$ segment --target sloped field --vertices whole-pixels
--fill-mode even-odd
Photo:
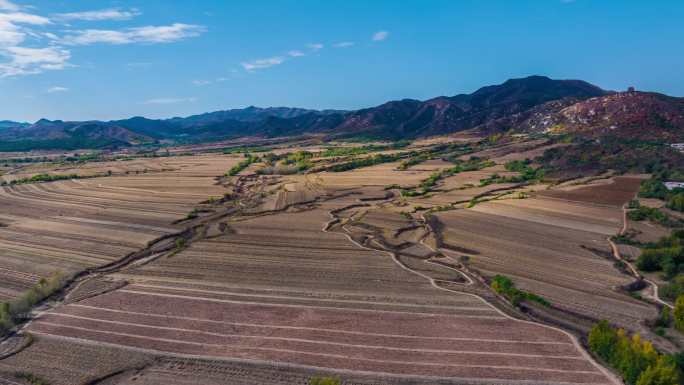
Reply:
[[[326,212],[341,205],[331,202],[311,211],[264,216],[230,223],[230,234],[198,242],[176,255],[119,275],[133,283],[118,290],[61,307],[35,321],[29,329],[35,334],[80,338],[161,352],[233,360],[247,360],[313,367],[428,378],[445,377],[460,381],[517,383],[527,381],[538,383],[609,383],[608,379],[582,352],[568,335],[558,330],[511,319],[475,295],[438,290],[422,277],[399,267],[389,255],[355,246],[343,234],[323,232],[322,227],[330,218]]]
[[[227,189],[216,185],[213,177],[229,167],[231,160],[225,157],[222,162],[196,162],[195,168],[165,173],[119,176],[0,187],[0,300],[12,298],[35,283],[38,279],[59,270],[69,274],[88,267],[104,265],[146,246],[148,242],[166,234],[179,231],[183,228],[171,223],[186,216],[197,203],[213,196],[221,196]]]
[[[621,210],[602,206],[594,206],[568,201],[535,198],[531,199],[496,201],[479,204],[471,209],[446,212],[436,214],[444,226],[443,231],[445,243],[474,251],[470,264],[487,275],[503,274],[511,277],[522,288],[542,296],[559,307],[597,319],[608,319],[615,323],[633,328],[644,318],[655,316],[655,309],[615,290],[616,287],[630,283],[633,279],[614,268],[606,238],[616,234],[621,226]]]

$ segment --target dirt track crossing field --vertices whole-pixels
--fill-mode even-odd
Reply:
[[[0,187],[0,287],[0,300],[12,299],[44,277],[59,269],[67,275],[89,267],[105,265],[145,246],[148,242],[166,234],[179,231],[182,227],[172,223],[186,216],[196,204],[213,196],[220,196],[227,190],[215,184],[215,177],[237,162],[236,158],[222,157],[189,157],[181,160],[168,160],[169,171],[145,174],[60,181],[56,182]]]
[[[565,333],[539,325],[512,320],[475,295],[437,290],[421,277],[400,268],[385,254],[359,248],[340,234],[321,232],[328,211],[346,202],[332,202],[314,210],[260,217],[232,223],[230,234],[196,243],[181,253],[120,275],[133,283],[118,290],[61,307],[33,322],[29,330],[35,334],[79,338],[160,352],[234,360],[252,360],[356,372],[391,373],[395,376],[447,377],[459,381],[559,383],[610,383],[605,374],[582,353]]]

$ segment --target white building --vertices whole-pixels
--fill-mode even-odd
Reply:
[[[684,143],[673,143],[675,144],[671,144],[671,147],[680,151],[684,151]]]
[[[684,188],[684,182],[664,182],[665,187],[669,190],[672,190],[676,188]]]

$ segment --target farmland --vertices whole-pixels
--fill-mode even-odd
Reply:
[[[202,157],[198,159],[181,159],[168,165],[169,171],[139,174],[0,187],[0,203],[3,209],[0,215],[0,278],[0,299],[10,299],[56,269],[72,274],[85,268],[104,265],[146,246],[148,242],[167,234],[179,231],[181,227],[172,223],[183,218],[196,204],[213,196],[220,196],[228,190],[215,184],[214,178],[236,161],[231,158],[212,158]]]
[[[312,375],[337,375],[348,383],[437,384],[613,384],[618,380],[589,355],[582,343],[588,325],[601,318],[651,338],[643,323],[657,316],[657,307],[621,290],[635,279],[615,266],[608,239],[623,228],[623,205],[635,195],[642,176],[613,177],[557,183],[521,179],[506,163],[537,155],[552,143],[536,140],[499,146],[488,142],[453,143],[363,146],[274,146],[267,154],[207,153],[69,165],[33,164],[4,176],[26,178],[37,173],[73,173],[90,177],[2,186],[0,222],[0,300],[12,300],[57,269],[75,277],[63,290],[34,311],[30,323],[19,326],[36,340],[0,361],[0,381],[18,381],[11,371],[22,370],[58,384],[71,385],[106,378],[101,384],[219,384],[227,378],[239,384],[306,384]],[[489,286],[495,275],[508,276],[517,289],[543,301],[515,303]],[[382,154],[401,154],[400,158],[374,163],[358,161]],[[292,164],[286,175],[271,172]],[[667,341],[655,340],[659,347],[671,347]],[[417,159],[409,167],[401,164],[408,158]],[[80,355],[87,355],[91,361],[75,362]],[[53,354],[60,358],[52,362],[44,358]]]

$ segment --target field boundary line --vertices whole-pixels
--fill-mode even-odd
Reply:
[[[243,301],[186,296],[174,294],[156,293],[124,289],[119,289],[117,293],[127,293],[162,297],[177,298],[198,301],[225,303],[241,304],[270,307],[310,308],[340,311],[348,311],[378,313],[409,314],[429,316],[435,316],[455,318],[499,319],[503,317],[480,315],[462,315],[446,313],[438,313],[416,312],[389,310],[381,310],[357,308],[350,308],[326,306],[309,305],[287,304],[247,301]]]
[[[90,306],[77,303],[67,305],[70,307],[78,307],[102,311],[162,318],[169,318],[192,321],[250,327],[299,330],[304,330],[319,331],[346,334],[363,335],[394,338],[414,339],[466,341],[525,344],[556,345],[573,345],[568,342],[544,341],[532,341],[510,340],[455,337],[419,336],[365,332],[333,329],[282,325],[284,326],[262,324],[246,323],[213,320],[190,317],[174,316],[161,314],[137,312]],[[67,314],[65,313],[49,313],[52,314]]]
[[[435,283],[434,279],[419,272],[412,270],[396,260],[394,253],[383,250],[375,250],[360,244],[353,239],[348,233],[342,233],[349,241],[361,248],[378,252],[382,252],[388,254],[395,263],[403,269],[427,279],[428,279],[432,286],[440,290],[456,293],[463,295],[469,295],[478,298],[504,317],[511,320],[542,327],[560,332],[569,337],[573,344],[584,357],[615,385],[623,385],[622,380],[609,370],[598,363],[583,347],[576,336],[560,328],[532,321],[518,319],[507,314],[488,302],[483,298],[475,294],[452,290],[447,288],[441,287]],[[331,211],[327,212],[331,218],[322,228],[322,232],[330,232],[328,229],[331,224],[339,221]]]
[[[359,358],[337,354],[311,352],[299,350],[257,347],[238,347],[239,350],[248,350],[269,351],[283,353],[292,353],[306,355],[318,356],[359,361],[367,361],[380,363],[438,367],[449,367],[472,368],[497,369],[527,371],[538,371],[560,373],[601,374],[600,371],[570,370],[516,366],[492,365],[446,364],[448,363],[422,362],[408,361],[386,360],[367,358]],[[226,345],[175,340],[141,335],[108,331],[95,330],[81,327],[68,326],[47,322],[43,322],[43,324],[56,327],[97,333],[115,335],[126,337],[131,337],[169,343],[182,344],[197,346],[228,348],[232,347]],[[35,332],[38,334],[44,333],[42,332]]]
[[[128,287],[133,290],[137,287],[150,288],[154,288],[166,290],[185,291],[233,296],[246,297],[268,298],[294,300],[348,303],[367,304],[410,307],[425,308],[447,309],[470,310],[490,310],[482,307],[452,306],[448,305],[424,305],[412,303],[398,303],[374,301],[352,300],[340,300],[324,298],[317,298],[301,297],[282,295],[254,294],[230,292],[226,291],[219,291],[165,286],[133,283]]]
[[[438,349],[410,348],[405,348],[377,345],[355,344],[336,342],[331,342],[323,340],[316,340],[301,338],[279,337],[255,335],[233,334],[229,334],[190,329],[149,325],[120,321],[115,321],[65,314],[55,313],[51,313],[50,316],[54,315],[91,321],[145,328],[166,330],[209,335],[219,337],[271,340],[299,342],[323,345],[332,345],[364,349],[389,350],[409,352],[432,353],[455,354],[480,355],[495,355],[521,357],[562,359],[575,360],[585,360],[581,355],[573,356],[558,356],[547,354],[533,354],[515,353],[497,352],[465,351]],[[47,323],[54,324],[48,321],[45,321]],[[68,325],[62,325],[68,327]]]
[[[213,360],[232,363],[275,366],[276,367],[319,371],[322,369],[334,373],[356,375],[366,375],[376,377],[380,376],[392,378],[410,379],[428,381],[468,381],[473,384],[484,385],[500,384],[503,380],[507,385],[611,385],[605,382],[582,383],[570,382],[522,380],[505,380],[494,378],[464,377],[455,377],[422,375],[400,374],[388,372],[331,368],[269,360],[264,360],[226,357],[222,356],[202,355],[168,352],[151,349],[127,346],[115,343],[95,341],[76,337],[65,336],[42,332],[33,333],[50,339],[72,341],[88,345],[101,346],[106,346],[116,348],[122,348],[134,351],[161,356],[188,359]]]

